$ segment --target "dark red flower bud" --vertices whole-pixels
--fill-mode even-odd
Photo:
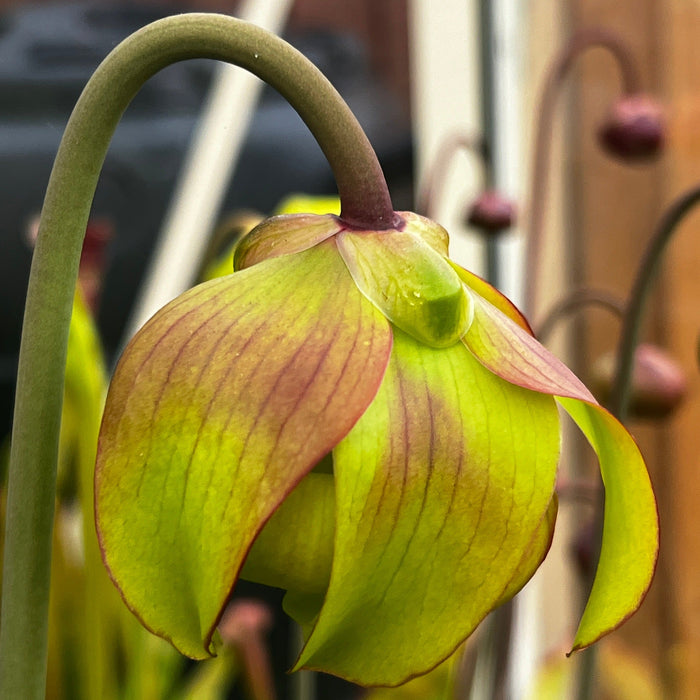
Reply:
[[[516,208],[513,202],[495,190],[489,190],[482,193],[473,203],[467,212],[467,221],[469,225],[490,233],[497,232],[511,227],[515,221],[516,213]]]
[[[658,155],[663,147],[665,139],[665,122],[661,105],[650,97],[642,94],[624,96],[615,103],[608,117],[599,131],[599,139],[602,145],[610,154],[627,161],[639,161],[652,159]]]
[[[687,393],[687,381],[684,373],[676,361],[660,348],[651,344],[640,344],[636,351],[630,408],[630,415],[635,418],[650,419],[659,419],[667,417],[681,404]],[[614,353],[607,353],[599,358],[593,366],[590,384],[593,392],[601,403],[605,403],[609,397],[614,374],[615,358]]]

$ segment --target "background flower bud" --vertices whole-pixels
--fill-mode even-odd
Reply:
[[[662,107],[658,102],[643,94],[625,96],[615,103],[608,117],[600,129],[598,135],[602,146],[610,154],[627,161],[641,161],[656,157],[663,147],[665,140],[665,126]]]
[[[655,345],[643,343],[639,345],[635,354],[635,364],[633,374],[630,414],[636,418],[662,419],[668,416],[680,405],[687,393],[687,381],[684,373],[675,360],[662,349]],[[611,352],[603,355],[592,366],[590,386],[593,392],[602,403],[608,402],[615,370],[615,355]]]
[[[500,231],[511,227],[515,221],[516,215],[516,207],[512,201],[495,190],[487,190],[476,199],[469,208],[467,214],[467,223],[471,226],[490,233]]]

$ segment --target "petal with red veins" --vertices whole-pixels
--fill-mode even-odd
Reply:
[[[95,483],[98,533],[105,561],[126,602],[147,626],[189,656],[202,659],[212,652],[212,632],[252,541],[276,508],[308,471],[346,435],[376,395],[388,362],[392,341],[390,324],[358,291],[331,241],[294,256],[270,259],[241,272],[194,287],[159,312],[128,345],[112,381],[101,431]]]
[[[310,248],[326,240],[336,234],[342,228],[337,218],[331,215],[299,214],[281,214],[264,220],[245,236],[237,246],[234,257],[234,269],[239,270],[253,265],[265,259],[301,252]]]
[[[542,524],[551,502],[559,453],[559,419],[554,398],[510,385],[482,367],[460,343],[445,349],[428,348],[396,329],[392,356],[382,386],[367,412],[334,451],[337,514],[334,561],[327,596],[296,666],[323,670],[364,684],[394,685],[425,672],[447,657],[472,631],[511,586],[519,587],[521,564],[532,574],[532,563],[545,552],[549,529]],[[313,625],[314,600],[299,598],[288,605]]]
[[[595,399],[581,381],[558,359],[518,324],[476,293],[472,293],[474,313],[474,319],[468,331],[462,339],[464,343],[483,365],[508,382],[539,392],[585,400],[595,403]]]
[[[515,305],[503,294],[485,280],[450,260],[450,263],[464,283],[473,291],[499,310],[529,334],[534,335],[529,323]]]
[[[604,528],[600,559],[593,588],[575,639],[574,650],[587,646],[619,625],[639,607],[653,577],[658,549],[658,521],[655,500],[644,461],[634,441],[624,426],[598,404],[582,383],[557,359],[515,323],[475,294],[474,321],[464,339],[465,344],[484,365],[501,377],[518,385],[553,395],[579,426],[598,456],[605,492]]]

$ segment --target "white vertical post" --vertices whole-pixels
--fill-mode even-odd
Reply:
[[[417,182],[420,183],[444,139],[455,133],[478,135],[481,130],[478,34],[478,0],[410,0],[409,5],[409,41],[410,49],[414,138],[417,167]],[[433,216],[450,232],[452,258],[480,273],[483,245],[472,235],[468,234],[462,219],[465,207],[480,191],[483,175],[478,159],[472,154],[460,154],[450,165],[442,195]]]

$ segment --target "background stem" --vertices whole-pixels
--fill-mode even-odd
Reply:
[[[527,231],[525,300],[524,307],[526,314],[531,316],[537,312],[539,271],[548,188],[549,166],[554,110],[560,89],[576,58],[590,48],[599,47],[607,50],[620,68],[623,94],[632,94],[639,91],[640,79],[634,63],[626,47],[616,34],[597,28],[592,28],[576,33],[556,57],[547,73],[537,112],[537,124],[533,152],[533,163],[530,177],[529,212]]]
[[[584,287],[575,290],[552,306],[546,315],[544,319],[535,326],[535,334],[539,341],[544,344],[553,330],[560,321],[583,308],[595,305],[608,310],[619,318],[623,318],[624,312],[623,302],[613,295],[603,290],[593,289]]]
[[[685,216],[700,200],[700,184],[678,197],[668,208],[658,224],[647,246],[631,290],[628,304],[624,316],[620,342],[617,354],[616,373],[611,395],[609,409],[622,423],[626,421],[629,408],[629,396],[631,389],[635,350],[638,343],[640,331],[648,299],[666,248],[680,222]]]
[[[343,218],[356,227],[384,229],[392,226],[394,214],[384,178],[372,147],[346,104],[322,74],[294,48],[260,28],[220,14],[190,14],[167,18],[151,24],[122,42],[104,61],[88,83],[71,116],[57,154],[45,199],[29,282],[20,352],[8,487],[0,640],[0,698],[44,699],[47,649],[47,620],[58,442],[68,331],[81,247],[95,188],[111,137],[126,107],[146,80],[170,63],[193,58],[211,58],[243,66],[279,91],[294,107],[315,136],[333,169],[341,200]]]
[[[677,198],[667,209],[658,224],[647,246],[630,293],[629,299],[623,318],[623,325],[617,353],[615,374],[608,409],[623,424],[628,417],[634,365],[634,359],[647,302],[665,251],[679,223],[692,208],[700,202],[700,185],[692,188]],[[590,700],[594,697],[595,685],[594,675],[596,663],[597,650],[594,645],[583,651],[580,670],[577,696],[578,700]],[[604,506],[602,495],[596,506],[596,531],[602,535],[602,525]],[[590,579],[586,584],[591,585],[596,567],[593,567]],[[600,543],[600,537],[595,540]]]

